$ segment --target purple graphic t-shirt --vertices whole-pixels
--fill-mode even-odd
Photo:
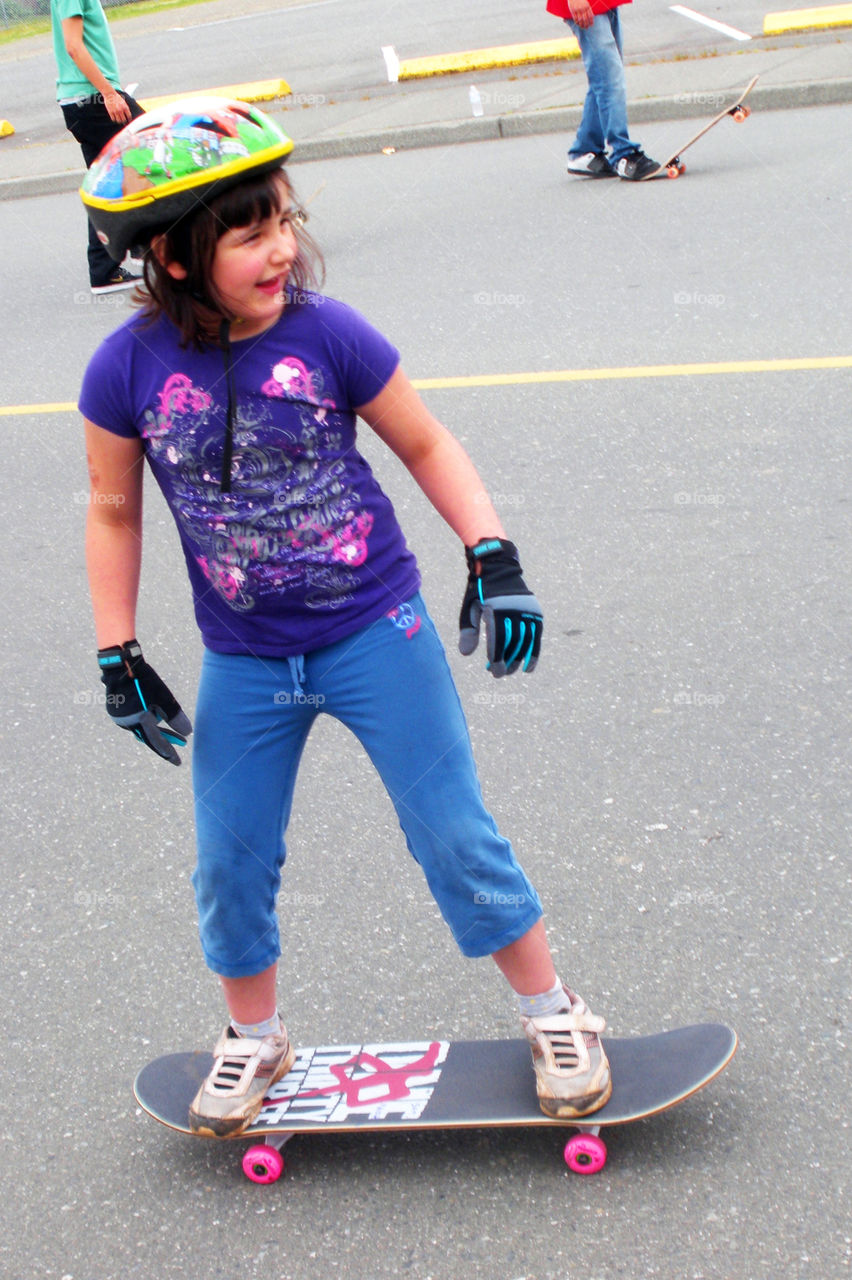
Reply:
[[[230,493],[220,489],[228,401],[224,354],[218,347],[180,348],[176,328],[164,317],[150,324],[135,315],[101,344],[86,370],[79,403],[82,414],[100,427],[125,437],[141,436],[149,464],[178,525],[194,596],[196,616],[206,647],[223,652],[287,657],[333,643],[395,608],[419,590],[419,574],[390,504],[356,445],[355,407],[371,401],[387,383],[399,361],[398,351],[356,311],[323,295],[301,292],[287,305],[279,322],[257,338],[231,343],[235,409]]]

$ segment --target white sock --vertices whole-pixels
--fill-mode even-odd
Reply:
[[[519,1008],[522,1016],[529,1017],[540,1017],[554,1015],[565,1011],[568,1001],[562,981],[558,979],[550,990],[534,995],[518,995]]]
[[[281,1029],[281,1021],[277,1011],[269,1018],[254,1024],[242,1024],[231,1018],[231,1028],[241,1036],[252,1038],[262,1038],[267,1035],[278,1034]]]

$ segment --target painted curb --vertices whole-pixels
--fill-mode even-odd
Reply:
[[[289,96],[292,91],[287,81],[282,79],[275,79],[263,81],[232,85],[210,89],[190,91],[153,98],[140,99],[140,105],[147,111],[155,110],[172,102],[177,102],[206,97],[216,97],[232,99],[244,102],[261,102]]]
[[[778,35],[796,31],[819,30],[848,26],[852,26],[852,4],[837,4],[839,5],[820,6],[807,10],[784,11],[767,14],[764,19],[763,35]]]
[[[398,80],[406,80],[458,73],[528,65],[544,61],[576,59],[580,57],[579,45],[573,37],[547,41],[501,46],[399,61]]]

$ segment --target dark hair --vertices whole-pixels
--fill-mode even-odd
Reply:
[[[282,209],[285,197],[293,201],[293,189],[286,171],[282,168],[254,178],[250,177],[216,196],[159,233],[163,238],[164,260],[179,263],[187,272],[186,279],[175,279],[151,247],[146,250],[143,262],[144,280],[147,292],[140,289],[135,297],[143,315],[153,321],[165,313],[181,332],[181,346],[218,344],[222,321],[234,318],[210,279],[218,240],[228,231],[267,218]],[[298,292],[321,284],[324,278],[324,263],[320,249],[305,228],[294,226],[298,251],[287,282]]]

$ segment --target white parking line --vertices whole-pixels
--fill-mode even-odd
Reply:
[[[735,40],[746,41],[752,39],[751,35],[740,30],[705,16],[691,9],[681,5],[669,5],[671,10],[693,20]]]
[[[210,27],[220,25],[225,25],[259,19],[273,17],[277,18],[290,13],[324,6],[336,2],[336,0],[308,0],[308,2],[281,8],[259,12],[251,12],[239,15],[211,21],[194,23],[187,26],[177,26],[167,29],[171,32],[180,32],[188,30],[194,30],[200,27]]]

